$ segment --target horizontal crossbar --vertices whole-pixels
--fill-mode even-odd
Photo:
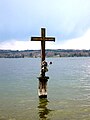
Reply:
[[[55,43],[55,38],[53,37],[31,37],[31,41],[54,41]]]

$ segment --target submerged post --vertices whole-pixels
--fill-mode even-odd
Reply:
[[[45,41],[55,41],[55,38],[53,37],[44,37],[46,36],[45,33],[46,35],[45,28],[41,28],[41,37],[31,37],[31,41],[41,41],[41,65],[40,76],[38,77],[39,81],[39,83],[38,94],[40,98],[46,98],[47,96],[47,82],[49,78],[48,76],[45,76],[45,73],[48,71],[47,66],[47,62],[45,60]]]

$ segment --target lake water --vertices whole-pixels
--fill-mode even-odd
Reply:
[[[1,58],[0,61],[0,120],[90,120],[90,58],[88,57],[76,57],[71,58],[47,58],[48,62],[52,61],[54,63],[49,67],[49,71],[47,74],[50,78],[48,82],[48,97],[47,99],[43,99],[39,100],[37,92],[38,84],[37,76],[39,75],[40,65],[40,58],[23,58],[11,59],[5,58],[7,59]]]

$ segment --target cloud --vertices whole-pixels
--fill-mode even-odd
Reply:
[[[25,41],[17,40],[9,40],[5,42],[1,42],[0,47],[0,49],[4,49],[7,50],[5,49],[12,50],[22,50],[33,49],[31,50],[36,49],[40,49],[40,46],[38,42]]]
[[[56,41],[54,42],[46,42],[46,49],[90,49],[90,29],[88,29],[84,35],[78,38],[73,39],[69,39],[66,41],[58,41],[56,37]],[[17,40],[9,40],[6,42],[1,42],[0,45],[0,49],[4,49],[15,50],[28,50],[26,49],[30,50],[29,49],[33,50],[37,49],[41,49],[41,46],[40,42],[36,41],[38,42],[34,41],[26,40],[27,41],[23,40],[25,41]]]
[[[26,39],[26,38],[28,35],[37,34],[39,29],[43,26],[45,26],[47,29],[49,34],[52,35],[57,36],[58,40],[65,40],[81,36],[89,27],[90,29],[90,0],[37,0],[14,0],[1,0],[0,3],[0,41],[5,40],[3,41],[10,39]],[[63,34],[64,36],[62,37],[61,35]]]
[[[60,45],[62,49],[90,49],[90,29],[88,29],[84,35],[78,38],[72,39],[70,39],[66,41],[61,45]]]

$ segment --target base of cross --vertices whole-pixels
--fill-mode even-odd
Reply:
[[[39,81],[38,94],[39,98],[47,98],[47,82],[49,78],[48,76],[43,76],[45,77],[39,76],[41,77],[37,77]]]

